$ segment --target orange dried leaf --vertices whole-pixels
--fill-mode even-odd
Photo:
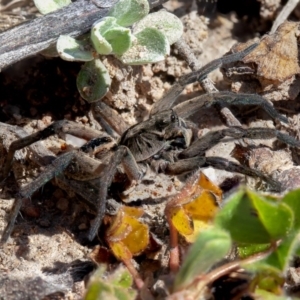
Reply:
[[[192,216],[193,225],[194,229],[190,235],[184,235],[187,242],[193,243],[199,233],[211,226],[213,219],[219,208],[216,198],[210,191],[205,190],[193,201],[183,206],[184,211],[188,214]]]
[[[118,239],[121,240],[125,238],[131,230],[130,223],[126,222],[126,218],[124,221],[125,216],[131,216],[137,218],[141,217],[142,216],[144,212],[142,208],[138,208],[132,207],[123,206],[118,212],[116,216],[112,218],[114,220],[113,221],[109,228],[106,232],[106,236],[108,237],[113,236],[114,239]]]

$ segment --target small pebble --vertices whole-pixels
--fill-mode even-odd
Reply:
[[[81,223],[78,227],[79,230],[86,230],[87,229],[87,225],[85,223]]]
[[[39,224],[41,227],[48,228],[50,226],[51,222],[47,219],[41,219],[39,222]]]
[[[63,198],[64,194],[64,192],[60,189],[56,189],[53,194],[53,196],[57,199]]]
[[[36,116],[38,112],[36,108],[32,107],[31,106],[30,111],[31,116]]]
[[[63,211],[67,209],[68,207],[68,200],[65,198],[60,198],[57,203],[56,206],[57,208]]]
[[[22,211],[26,216],[36,218],[40,217],[40,215],[41,213],[39,208],[33,205],[31,205],[24,207],[22,210]]]

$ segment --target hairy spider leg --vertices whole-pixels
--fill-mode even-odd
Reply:
[[[169,109],[173,104],[178,95],[182,92],[186,84],[193,82],[197,80],[201,80],[209,74],[209,73],[223,64],[233,62],[241,59],[253,50],[258,44],[253,44],[241,52],[235,53],[215,60],[196,71],[180,77],[178,81],[161,100],[154,104],[151,114],[152,117],[165,110]],[[120,118],[117,112],[102,101],[99,101],[93,105],[93,111],[96,118],[101,124],[105,121],[110,126],[105,126],[105,130],[111,135],[112,130],[122,136],[128,128],[122,118]],[[239,104],[243,102],[244,105],[248,101],[241,101],[242,96],[238,96],[233,93],[226,94],[226,92],[221,92],[219,97],[218,93],[211,95],[204,95],[186,102],[184,107],[175,106],[177,107],[181,114],[184,109],[185,111],[184,115],[189,115],[205,104],[201,104],[204,100],[206,106],[213,105],[205,102],[208,102],[205,100],[212,100],[211,97],[214,98],[213,104],[221,103],[221,99],[218,103],[218,98],[227,98],[223,101],[231,102],[235,102],[231,104]],[[259,96],[256,97],[261,99],[261,106],[273,117],[285,122],[288,122],[286,118],[278,113],[268,102]],[[249,97],[249,103],[251,99],[255,104],[260,101],[255,101],[254,97]],[[145,127],[149,125],[147,121],[139,124]],[[192,107],[189,109],[189,104]]]
[[[288,135],[271,128],[254,128],[244,129],[240,127],[232,127],[221,130],[213,131],[208,133],[195,142],[188,148],[179,153],[176,162],[168,164],[165,170],[165,173],[174,175],[189,172],[199,167],[209,165],[218,169],[222,169],[228,171],[241,173],[249,176],[261,178],[272,186],[276,190],[280,191],[281,189],[280,183],[274,180],[258,171],[249,168],[220,157],[205,157],[205,152],[220,142],[220,140],[226,136],[236,139],[244,138],[257,139],[268,139],[275,138],[293,147],[300,147],[300,141]]]
[[[99,189],[97,201],[97,207],[96,218],[92,221],[88,236],[88,240],[93,240],[97,234],[103,219],[105,212],[107,193],[117,169],[118,165],[122,164],[126,174],[129,178],[134,184],[143,176],[140,172],[134,157],[131,152],[126,146],[120,145],[116,149],[109,162],[102,171],[102,172],[99,178]]]
[[[282,189],[281,184],[278,182],[256,170],[250,168],[236,163],[224,158],[218,157],[212,157],[198,156],[187,159],[183,159],[173,163],[168,164],[165,170],[165,174],[175,175],[182,174],[185,172],[190,172],[200,167],[204,167],[211,166],[217,169],[224,170],[230,172],[234,172],[249,176],[254,177],[260,178],[271,186],[274,191],[281,191]]]
[[[17,195],[12,210],[10,214],[9,221],[5,229],[1,238],[2,243],[6,241],[11,234],[15,220],[19,212],[22,203],[22,199],[28,198],[37,190],[50,180],[55,177],[66,169],[77,154],[77,150],[73,150],[58,157],[52,160],[51,164],[47,166],[45,170],[33,181],[24,187],[20,189],[20,191]],[[43,130],[19,139],[15,141],[10,145],[6,161],[4,165],[2,176],[0,178],[4,181],[9,174],[13,158],[16,151],[28,146],[38,141],[46,138],[56,133],[69,133],[80,137],[91,138],[98,134],[99,137],[99,132],[69,121],[64,120],[55,122]],[[94,144],[106,143],[111,141],[110,137],[104,136],[93,139],[82,147],[81,151],[88,151],[96,145]]]
[[[119,165],[123,166],[125,172],[132,184],[136,184],[140,179],[142,175],[131,152],[126,146],[121,145],[112,149],[111,157],[96,178],[86,181],[77,180],[72,178],[66,178],[64,174],[62,173],[58,175],[58,179],[62,181],[68,185],[90,205],[92,205],[96,210],[96,218],[91,222],[91,226],[88,235],[88,240],[93,240],[97,234],[102,222],[102,220],[106,211],[107,193]]]
[[[92,109],[94,116],[97,120],[110,136],[114,136],[116,132],[120,137],[129,127],[124,120],[120,116],[118,112],[106,104],[101,100],[97,102],[92,104]]]
[[[161,99],[154,104],[151,111],[151,116],[161,111],[166,110],[172,107],[175,101],[180,94],[184,89],[186,85],[194,82],[203,80],[209,73],[225,64],[231,63],[240,60],[256,48],[258,45],[256,42],[240,52],[234,53],[212,61],[198,70],[185,75],[181,76],[178,80],[168,91]]]
[[[32,194],[46,183],[49,181],[66,168],[74,157],[74,151],[65,154],[61,156],[56,159],[48,166],[44,172],[39,175],[36,179],[22,188],[16,196],[12,211],[10,213],[9,222],[5,228],[1,238],[1,243],[6,242],[12,231],[17,216],[21,207],[22,203],[22,199],[31,197]]]
[[[245,138],[254,139],[267,139],[276,138],[281,141],[293,147],[300,147],[300,142],[294,138],[275,129],[269,128],[262,128],[258,127],[245,129],[240,127],[231,127],[220,130],[209,132],[199,139],[194,142],[189,148],[182,151],[178,156],[179,159],[184,158],[188,158],[193,157],[200,154],[201,156],[207,150],[211,148],[220,142],[220,140],[226,136],[231,137],[235,139]]]
[[[172,109],[182,118],[186,118],[197,112],[200,108],[205,107],[205,108],[220,104],[231,105],[238,105],[236,106],[245,105],[255,105],[261,107],[271,117],[275,120],[278,120],[284,123],[288,123],[288,118],[279,113],[269,102],[259,95],[255,94],[237,94],[233,92],[223,91],[225,92],[221,92],[209,94],[205,94],[191,99],[177,105]]]
[[[112,182],[114,176],[118,165],[122,164],[126,173],[130,180],[139,180],[141,177],[138,167],[134,158],[129,149],[125,146],[122,145],[117,147],[108,164],[102,168],[100,174],[96,174],[99,181],[99,187],[96,202],[96,209],[97,207],[96,217],[93,221],[88,236],[90,240],[94,239],[101,224],[105,211],[107,191]],[[22,199],[30,197],[32,194],[46,183],[63,172],[68,167],[72,160],[77,158],[79,154],[81,159],[83,158],[78,152],[78,150],[73,150],[62,155],[57,158],[32,182],[21,189],[16,198],[13,209],[11,213],[10,219],[3,233],[1,241],[5,242],[8,238],[13,228],[14,223],[21,206]],[[96,147],[104,143],[108,143],[112,140],[108,137],[102,137],[93,139],[81,147],[79,150],[86,153],[92,150]]]
[[[47,138],[54,134],[67,133],[88,140],[90,140],[94,138],[103,136],[102,132],[85,127],[74,122],[69,121],[65,120],[56,121],[44,129],[35,133],[29,135],[13,142],[11,144],[9,147],[6,159],[1,173],[0,174],[0,183],[2,183],[8,175],[10,171],[15,152],[36,142]]]

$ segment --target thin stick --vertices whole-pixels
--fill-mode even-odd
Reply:
[[[175,49],[177,49],[178,53],[183,57],[192,71],[196,71],[202,67],[202,65],[198,59],[195,56],[193,52],[183,38],[179,39],[174,45]],[[211,80],[207,78],[205,78],[199,82],[201,86],[207,93],[218,92],[217,88],[216,88]]]
[[[274,22],[271,30],[270,33],[274,33],[277,29],[288,17],[295,8],[299,2],[299,0],[289,0],[278,15]]]

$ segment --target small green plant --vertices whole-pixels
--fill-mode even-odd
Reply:
[[[107,70],[98,57],[100,55],[114,55],[125,64],[132,65],[139,65],[161,61],[170,53],[170,46],[180,38],[183,32],[183,26],[180,20],[172,14],[165,11],[161,11],[149,14],[149,4],[147,0],[120,0],[111,10],[107,17],[101,19],[92,26],[90,34],[77,39],[64,35],[60,36],[56,46],[58,54],[62,59],[70,61],[81,61],[86,62],[83,66],[77,78],[77,87],[82,97],[89,102],[95,102],[102,98],[107,92],[111,83]],[[41,13],[47,13],[69,4],[71,0],[35,0],[35,4]]]
[[[225,205],[216,216],[213,228],[201,233],[196,241],[191,247],[174,281],[174,294],[169,298],[175,300],[177,296],[188,293],[191,299],[199,299],[207,286],[220,277],[242,268],[253,274],[249,286],[250,291],[254,297],[266,299],[291,299],[285,295],[283,287],[290,262],[295,255],[299,255],[300,245],[300,190],[296,190],[287,194],[281,199],[261,195],[246,188],[241,188],[227,200]],[[222,259],[233,244],[237,245],[240,260],[234,261],[212,270],[211,268]]]
[[[245,293],[250,293],[252,297],[259,299],[287,300],[292,298],[286,295],[283,287],[290,263],[294,256],[300,254],[300,190],[291,191],[281,199],[276,199],[268,195],[262,195],[242,187],[231,196],[224,206],[217,214],[214,221],[214,225],[200,233],[186,255],[184,260],[176,274],[172,286],[170,282],[174,276],[166,277],[166,284],[169,288],[167,300],[184,299],[203,299],[207,296],[208,288],[218,279],[235,271],[243,269],[250,275],[248,285],[245,289]],[[225,264],[219,264],[229,252],[233,245],[237,247],[239,259]],[[91,295],[93,283],[93,290],[101,290],[103,285],[103,270],[97,282],[91,283],[86,294]],[[106,288],[103,292],[109,290],[112,296],[116,288],[113,283],[105,281]],[[130,289],[132,281],[127,281],[126,289]],[[141,293],[145,292],[146,288],[141,285]],[[130,294],[126,299],[133,299]],[[111,299],[120,299],[116,297]]]
[[[87,300],[103,299],[122,300],[131,300],[136,299],[136,291],[131,288],[133,281],[131,275],[125,267],[120,267],[107,277],[105,265],[101,265],[91,277],[89,283],[87,287],[87,291],[84,299]]]

